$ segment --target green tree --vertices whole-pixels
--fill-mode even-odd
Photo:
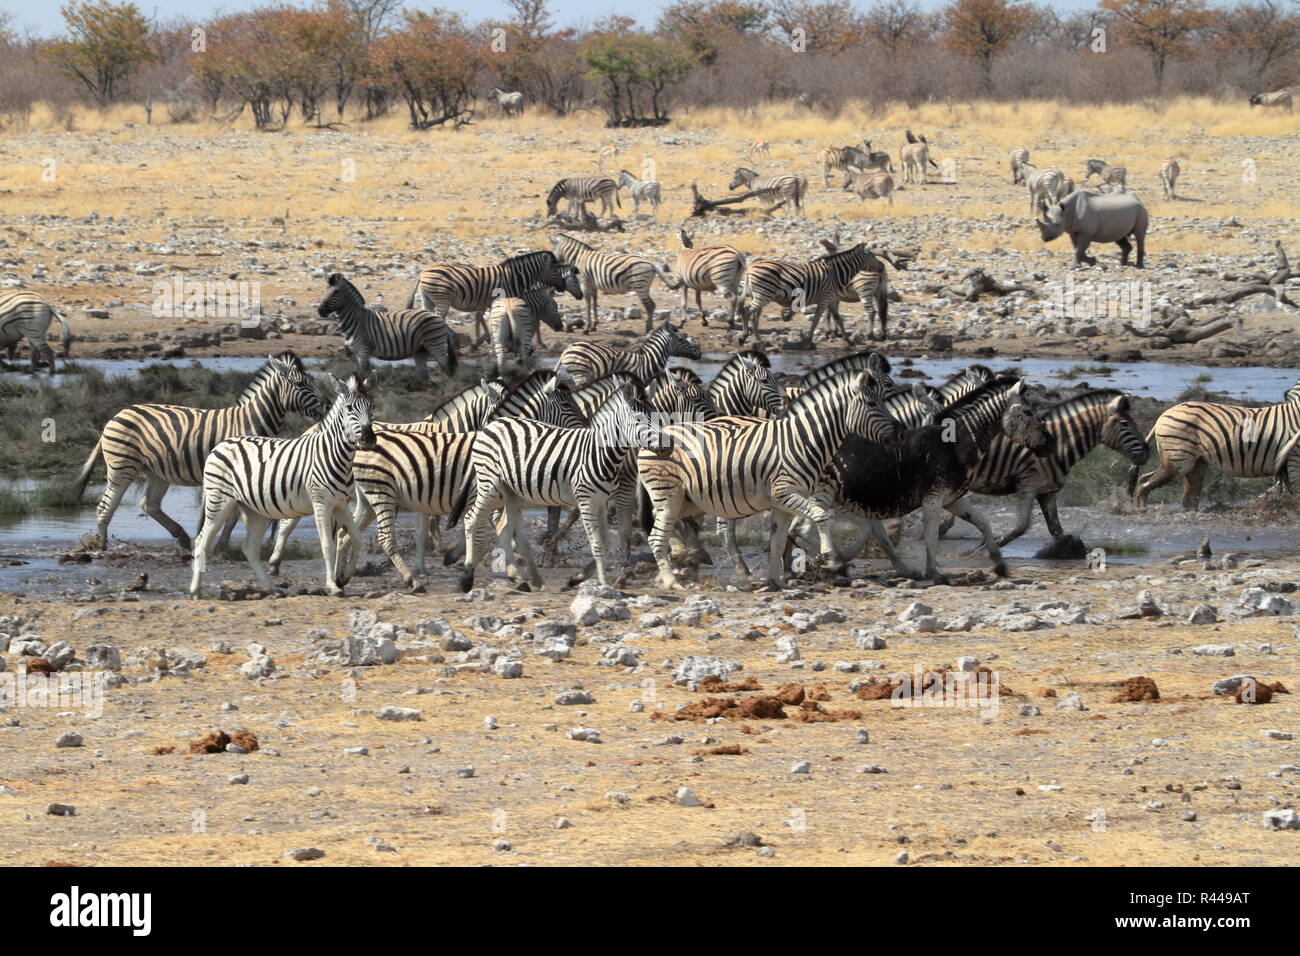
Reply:
[[[57,68],[66,75],[84,84],[100,105],[113,101],[132,74],[144,63],[157,57],[149,36],[150,25],[135,3],[114,4],[108,0],[73,0],[61,8],[69,38],[50,44],[48,55]]]

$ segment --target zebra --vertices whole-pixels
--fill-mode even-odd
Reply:
[[[465,389],[446,398],[422,421],[402,423],[373,422],[377,448],[367,452],[359,452],[354,462],[354,475],[359,482],[367,461],[373,465],[376,458],[396,463],[388,449],[420,444],[418,436],[409,443],[391,436],[397,433],[425,436],[437,434],[457,434],[476,431],[504,398],[507,390],[500,384],[481,380],[479,384]],[[286,544],[301,519],[297,517],[278,523],[276,542],[268,563],[269,574],[278,576]],[[430,530],[428,516],[436,513],[425,511],[416,521],[416,560],[418,572],[423,573],[425,568],[425,553]],[[359,483],[356,509],[353,516],[362,531],[376,515],[376,509],[366,504],[368,499]],[[402,478],[420,488],[423,475],[411,471],[402,473]],[[381,546],[385,540],[385,525],[381,519],[380,528]],[[405,579],[407,575],[402,566],[393,561]],[[320,426],[311,426],[304,434],[314,433]],[[354,565],[348,563],[349,578]],[[384,550],[392,556],[386,545]]]
[[[659,272],[655,264],[643,256],[630,253],[611,253],[598,251],[588,244],[562,233],[556,233],[551,238],[552,246],[559,262],[573,266],[579,275],[586,306],[586,323],[583,330],[585,334],[595,329],[598,323],[598,292],[631,292],[637,296],[645,313],[646,331],[650,329],[655,317],[655,304],[648,291]]]
[[[896,187],[894,179],[890,173],[876,169],[866,170],[851,165],[847,170],[842,189],[853,192],[862,202],[869,198],[884,199],[891,205]]]
[[[506,92],[497,87],[493,87],[488,94],[495,100],[502,113],[508,116],[512,115],[521,116],[524,108],[524,97],[522,92]]]
[[[534,337],[539,347],[546,348],[541,339],[540,328],[542,322],[557,331],[563,331],[564,327],[554,292],[549,286],[538,284],[517,297],[503,296],[493,302],[488,317],[489,326],[495,325],[495,351],[497,376],[502,375],[509,351],[516,352],[522,365],[529,369],[535,362]]]
[[[1058,515],[1056,497],[1064,486],[1069,470],[1100,444],[1125,456],[1136,468],[1148,458],[1148,448],[1131,415],[1131,398],[1119,390],[1100,389],[1086,392],[1055,404],[1041,413],[1040,418],[1053,443],[1051,455],[1040,458],[1002,434],[996,436],[975,468],[966,487],[967,493],[999,496],[1015,495],[1018,518],[1013,528],[996,539],[999,549],[1023,535],[1030,526],[1033,505],[1036,500],[1051,534],[1056,540],[1066,536]]]
[[[742,334],[758,337],[760,312],[768,302],[775,301],[784,306],[792,306],[801,311],[813,313],[807,338],[812,339],[823,314],[828,311],[834,319],[842,336],[848,337],[838,309],[839,293],[857,273],[865,269],[883,268],[865,244],[859,243],[853,247],[825,255],[806,263],[793,263],[789,260],[758,259],[750,265],[744,280],[744,299],[742,315]]]
[[[630,448],[659,449],[659,431],[651,425],[648,407],[621,388],[613,393],[583,428],[559,428],[531,420],[509,419],[492,422],[479,432],[472,451],[473,475],[464,483],[450,521],[464,515],[466,553],[459,587],[466,592],[472,587],[479,554],[475,547],[480,525],[494,507],[504,508],[503,544],[514,551],[508,560],[507,574],[516,577],[518,557],[521,553],[534,587],[543,583],[532,557],[526,534],[522,533],[520,514],[524,504],[579,508],[600,585],[605,583],[605,556],[608,534],[607,504],[618,487],[618,476]]]
[[[1029,164],[1030,154],[1025,147],[1016,147],[1009,151],[1009,160],[1013,186],[1024,182],[1025,176],[1024,167]]]
[[[72,501],[79,501],[98,461],[104,459],[108,481],[97,507],[96,550],[106,550],[109,524],[121,500],[138,476],[146,477],[146,491],[140,503],[144,512],[163,526],[187,552],[192,545],[188,532],[162,511],[161,502],[170,485],[200,486],[205,461],[218,442],[240,435],[276,435],[289,411],[319,420],[326,409],[300,358],[288,350],[278,356],[271,356],[232,406],[215,410],[156,404],[133,404],[116,413],[104,426],[72,489]]]
[[[851,166],[863,169],[870,165],[871,148],[869,140],[863,139],[860,146],[846,146],[842,147],[828,146],[822,150],[821,155],[824,187],[829,188],[830,184],[830,174],[832,170],[845,170]]]
[[[698,360],[701,356],[700,348],[685,332],[666,321],[645,337],[639,347],[631,349],[613,345],[583,341],[576,342],[563,349],[556,366],[567,369],[579,387],[617,371],[627,371],[644,383],[663,371],[669,358],[676,357]]]
[[[651,408],[671,421],[690,420],[708,420],[717,417],[721,414],[706,386],[694,371],[680,366],[662,372],[648,383],[645,388],[646,399]]]
[[[649,204],[655,217],[662,201],[661,192],[661,184],[656,180],[641,180],[626,170],[620,170],[618,184],[619,189],[627,188],[634,202],[634,213],[639,213],[640,202],[644,201]]]
[[[726,416],[777,417],[785,410],[785,397],[772,372],[770,358],[760,350],[751,349],[736,353],[721,367],[707,387],[709,398],[720,414]]]
[[[1053,165],[1040,170],[1027,163],[1021,167],[1025,172],[1025,182],[1029,196],[1030,213],[1037,216],[1046,212],[1049,207],[1063,198],[1068,194],[1064,192],[1066,176]]]
[[[601,206],[601,215],[614,216],[615,203],[621,208],[618,192],[619,186],[612,178],[605,176],[594,177],[573,177],[561,179],[552,186],[546,197],[547,217],[555,217],[561,197],[567,201],[567,215],[571,218],[582,218],[586,211],[586,204],[599,199]]]
[[[929,155],[928,144],[923,141],[905,143],[901,151],[901,161],[904,183],[913,183],[926,184],[926,175],[928,171],[928,167],[932,162]]]
[[[879,261],[855,274],[847,285],[839,290],[838,301],[847,303],[858,302],[864,306],[864,316],[868,324],[868,339],[877,340],[875,329],[877,317],[879,318],[881,332],[879,339],[886,340],[889,309],[889,290],[887,277],[883,262]],[[871,248],[872,254],[898,268],[898,264],[886,249]],[[840,252],[838,230],[834,241],[822,239],[821,243],[828,253]]]
[[[767,578],[769,586],[779,587],[785,542],[792,517],[802,516],[814,522],[822,533],[823,554],[831,557],[830,512],[812,497],[822,468],[848,433],[866,434],[878,440],[890,440],[897,428],[879,404],[889,384],[878,365],[874,371],[831,378],[797,398],[780,417],[771,419],[722,418],[707,422],[669,425],[662,430],[671,447],[667,452],[639,451],[636,459],[642,489],[641,524],[650,531],[650,544],[659,568],[660,586],[681,587],[670,561],[667,536],[679,518],[700,513],[733,520],[771,510],[773,523]],[[738,573],[747,571],[731,533],[726,545]]]
[[[1126,167],[1119,165],[1113,165],[1098,159],[1088,159],[1085,166],[1085,182],[1094,174],[1098,175],[1102,184],[1113,184],[1126,187]]]
[[[24,291],[0,291],[0,348],[8,350],[12,360],[15,348],[22,339],[26,338],[31,348],[31,373],[37,373],[39,360],[47,361],[51,377],[55,372],[55,355],[45,339],[51,322],[57,319],[62,329],[62,353],[65,360],[69,355],[72,342],[72,334],[66,318],[37,293]]]
[[[947,407],[931,424],[901,432],[896,443],[883,443],[849,435],[828,460],[819,478],[819,493],[824,507],[833,506],[864,521],[866,530],[844,555],[856,555],[869,537],[875,537],[896,568],[910,577],[917,574],[903,563],[880,520],[904,516],[920,506],[924,522],[926,553],[925,578],[946,581],[937,564],[939,523],[943,509],[965,519],[981,531],[996,573],[1004,577],[1007,569],[988,522],[963,496],[971,473],[999,430],[1040,457],[1051,452],[1051,439],[1033,409],[1023,400],[1024,381],[1004,375],[985,383]],[[802,528],[798,531],[811,539],[810,529]]]
[[[1293,113],[1293,97],[1297,88],[1292,87],[1270,92],[1256,93],[1250,97],[1249,104],[1252,108],[1256,106],[1269,107],[1285,107],[1288,113]]]
[[[934,393],[939,404],[946,407],[995,377],[991,369],[981,364],[974,364],[955,373],[946,381],[935,388]]]
[[[1177,180],[1181,172],[1180,165],[1176,159],[1170,158],[1163,163],[1160,170],[1160,179],[1165,200],[1171,200],[1177,198],[1175,193]]]
[[[433,311],[444,320],[451,309],[475,314],[476,331],[481,330],[484,337],[489,334],[483,316],[495,299],[501,296],[520,297],[537,283],[544,284],[560,293],[567,291],[577,299],[582,297],[578,279],[573,270],[563,268],[550,250],[539,250],[508,258],[493,266],[480,267],[451,264],[432,267],[421,272],[415,288],[408,299],[408,309],[417,304],[424,309]]]
[[[1300,402],[1290,400],[1281,404],[1252,408],[1205,402],[1181,402],[1162,413],[1146,437],[1148,445],[1154,437],[1160,457],[1159,468],[1141,477],[1134,504],[1143,508],[1150,492],[1177,478],[1182,478],[1184,485],[1183,508],[1189,512],[1197,509],[1206,470],[1211,467],[1224,474],[1243,478],[1278,477],[1285,485],[1288,481],[1288,460],[1300,437]],[[1130,493],[1136,483],[1138,470],[1135,465],[1129,472]]]
[[[238,511],[247,531],[243,552],[263,590],[274,589],[260,556],[261,540],[269,521],[314,513],[325,567],[325,588],[332,595],[342,595],[345,581],[337,564],[336,525],[342,527],[347,544],[358,542],[358,533],[348,506],[354,487],[352,470],[356,451],[374,448],[376,441],[372,423],[373,399],[361,377],[353,373],[346,382],[335,380],[339,393],[318,431],[291,440],[257,435],[225,439],[212,450],[203,466],[203,527],[194,546],[190,594],[197,596],[216,535],[230,516]]]
[[[703,325],[709,326],[708,318],[702,305],[702,291],[718,292],[729,304],[728,328],[734,328],[735,318],[739,305],[740,284],[746,267],[747,254],[731,246],[725,245],[694,248],[692,235],[683,228],[678,233],[682,248],[679,252],[672,271],[665,265],[660,271],[664,283],[670,290],[681,288],[683,314],[688,310],[688,293],[694,291],[697,308],[700,312]]]
[[[777,200],[774,205],[764,210],[764,215],[769,215],[777,209],[791,202],[796,215],[803,213],[803,198],[807,189],[807,180],[792,174],[781,174],[776,176],[760,178],[757,172],[749,168],[739,167],[735,171],[728,189],[734,190],[743,186],[761,200],[766,202]]]
[[[442,316],[424,309],[412,309],[393,311],[368,309],[359,290],[340,273],[332,273],[327,280],[329,291],[316,310],[321,317],[337,316],[346,345],[356,359],[362,378],[370,375],[370,357],[392,361],[412,358],[421,379],[429,379],[427,358],[432,355],[448,377],[453,376],[459,363],[455,344]]]

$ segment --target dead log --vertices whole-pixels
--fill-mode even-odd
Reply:
[[[693,204],[691,216],[702,218],[713,212],[726,215],[748,215],[751,209],[741,210],[722,208],[743,202],[756,196],[756,192],[748,191],[741,195],[718,200],[708,200],[700,194],[695,183],[691,183],[691,187],[693,199]]]
[[[1131,334],[1140,338],[1152,338],[1159,337],[1167,339],[1174,345],[1193,344],[1233,328],[1240,324],[1232,319],[1222,315],[1210,318],[1199,323],[1190,316],[1185,310],[1163,323],[1155,324],[1148,328],[1138,328],[1126,322],[1123,327]]]
[[[1025,292],[1040,298],[1041,294],[1036,287],[1019,283],[1003,283],[990,276],[979,267],[968,270],[960,285],[946,285],[939,283],[929,283],[922,287],[924,291],[945,296],[967,302],[978,302],[981,296],[988,294],[1001,296],[1017,292]]]

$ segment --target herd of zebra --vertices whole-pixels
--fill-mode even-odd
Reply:
[[[1300,440],[1300,383],[1277,405],[1256,409],[1192,402],[1167,410],[1144,438],[1134,420],[1129,396],[1115,389],[1090,390],[1050,405],[1029,398],[1024,380],[972,364],[938,387],[896,385],[885,355],[870,350],[839,357],[783,385],[761,350],[736,351],[709,382],[671,359],[699,360],[700,350],[685,332],[665,322],[631,350],[582,340],[564,350],[554,368],[532,370],[510,386],[486,379],[446,399],[419,422],[375,422],[372,383],[359,373],[334,383],[338,396],[327,406],[312,375],[292,352],[271,356],[233,407],[212,409],[146,404],[128,406],[109,419],[77,480],[73,494],[79,498],[102,457],[109,479],[98,508],[97,547],[106,548],[109,523],[126,490],[139,478],[146,484],[141,507],[193,554],[192,592],[197,595],[212,548],[241,519],[247,529],[243,551],[261,587],[270,591],[295,522],[310,514],[316,522],[328,593],[339,594],[356,569],[362,530],[377,520],[379,543],[407,587],[419,588],[432,528],[464,522],[464,553],[460,586],[467,590],[495,537],[506,557],[505,572],[523,588],[542,585],[522,518],[523,508],[548,508],[548,549],[558,542],[561,509],[582,522],[592,559],[586,571],[606,582],[611,510],[618,526],[618,560],[625,570],[630,564],[634,518],[647,534],[661,586],[678,587],[681,561],[701,552],[700,517],[715,517],[737,574],[751,574],[737,545],[736,522],[769,512],[771,527],[764,586],[780,586],[791,567],[791,542],[799,542],[829,572],[838,573],[874,537],[899,573],[943,581],[936,557],[943,522],[957,516],[977,528],[996,573],[1006,573],[1000,548],[1026,532],[1036,501],[1054,538],[1065,537],[1055,502],[1071,468],[1101,444],[1131,461],[1130,494],[1154,438],[1161,462],[1136,491],[1139,505],[1154,488],[1182,476],[1191,508],[1208,467],[1236,476],[1289,478],[1287,464]],[[197,541],[161,510],[162,497],[171,484],[202,486],[202,516]],[[908,566],[883,523],[921,510],[926,556],[923,571]],[[1014,496],[1018,514],[1014,528],[999,537],[969,495]],[[397,512],[417,514],[414,568],[397,548]],[[830,533],[837,517],[857,522],[859,535],[848,548],[837,549]],[[297,438],[276,437],[290,411],[318,421]],[[279,524],[268,571],[261,558],[263,534],[271,521]],[[346,280],[330,278],[331,297]]]

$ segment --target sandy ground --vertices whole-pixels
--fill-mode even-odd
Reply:
[[[0,849],[2,863],[303,865],[280,859],[292,847],[319,847],[327,864],[888,864],[903,850],[913,864],[1289,864],[1300,858],[1294,834],[1264,829],[1261,813],[1295,804],[1300,745],[1267,737],[1265,730],[1300,731],[1295,695],[1278,694],[1269,705],[1239,705],[1210,691],[1213,680],[1240,673],[1295,688],[1297,640],[1291,617],[1252,617],[1196,627],[1185,622],[1192,606],[1205,600],[1228,618],[1246,586],[1293,587],[1300,560],[1206,572],[1199,565],[1013,569],[1011,580],[958,587],[813,587],[773,595],[708,588],[722,614],[660,634],[641,624],[641,613],[672,613],[684,596],[631,587],[649,606],[631,606],[631,619],[581,627],[570,659],[552,663],[526,639],[499,639],[474,627],[479,614],[520,621],[527,632],[540,620],[568,621],[573,592],[558,592],[562,571],[543,592],[517,593],[488,578],[491,601],[457,603],[450,573],[436,572],[423,596],[391,592],[381,580],[358,579],[345,600],[300,596],[250,602],[181,599],[182,562],[159,559],[149,591],[89,600],[1,600],[47,642],[118,645],[128,683],[110,691],[98,719],[67,709],[10,707],[0,718],[0,822],[10,837]],[[754,678],[764,690],[711,695],[744,699],[792,683],[827,693],[821,707],[842,719],[804,723],[799,706],[786,706],[787,719],[673,720],[676,708],[708,695],[672,683],[672,669],[689,654],[717,656],[744,665],[728,679]],[[977,656],[1009,692],[996,708],[908,707],[854,697],[849,683],[920,667],[951,667],[958,656]],[[342,638],[357,607],[406,629],[406,656],[397,664],[349,669],[308,663],[315,627]],[[433,617],[447,621],[482,648],[495,647],[524,662],[520,680],[476,672],[442,675],[459,657],[415,637],[416,625]],[[206,667],[178,678],[132,662],[137,649],[179,646],[205,654]],[[262,749],[250,754],[190,755],[186,743],[215,728],[255,732]],[[969,632],[912,633],[897,615],[919,600],[944,622],[964,614],[988,615]],[[797,636],[802,661],[777,665],[775,638],[794,633],[790,615],[832,608],[845,616]],[[249,642],[264,644],[277,669],[270,679],[248,680],[239,671]],[[1157,682],[1159,701],[1112,703],[1124,679],[1138,674]],[[1002,615],[1018,603],[1053,626],[1028,632],[1006,631]],[[1151,589],[1168,615],[1125,621],[1140,589]],[[602,648],[617,642],[636,649],[636,668],[602,666]],[[735,831],[757,832],[776,856],[723,846]],[[375,717],[386,704],[420,709],[419,721],[389,722]],[[589,705],[557,706],[556,695],[578,687],[595,696]],[[885,636],[884,650],[855,648],[857,627]],[[297,584],[315,585],[316,565],[299,561],[288,573]],[[1231,643],[1235,658],[1198,656],[1192,646]],[[834,663],[879,661],[880,670],[843,674]],[[599,744],[567,738],[574,726],[599,730]],[[244,578],[238,566],[218,563],[209,579]],[[689,786],[706,806],[681,807],[675,794]],[[81,748],[55,747],[66,730],[84,735]],[[73,804],[76,816],[46,816],[49,803]],[[1055,709],[1073,691],[1087,710]],[[1084,609],[1087,623],[1061,624],[1061,615]],[[1022,703],[1041,707],[1041,716],[1019,716]],[[734,745],[740,754],[712,755],[710,749]],[[7,676],[22,666],[11,652]]]

